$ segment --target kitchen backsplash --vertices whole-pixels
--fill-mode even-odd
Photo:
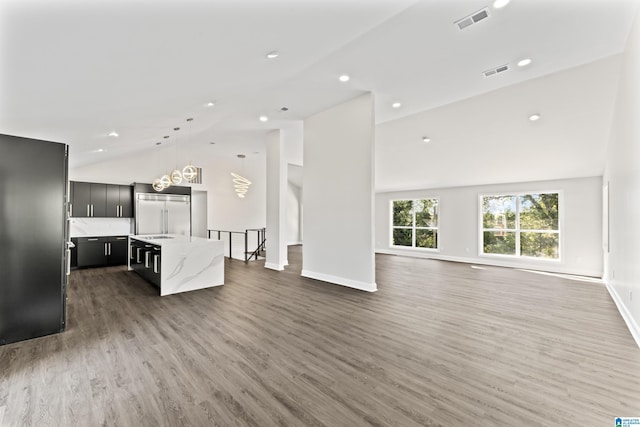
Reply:
[[[70,218],[70,237],[88,237],[111,236],[119,236],[133,234],[133,228],[134,224],[132,218]]]

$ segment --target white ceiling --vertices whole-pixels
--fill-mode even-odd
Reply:
[[[78,166],[152,149],[167,135],[183,144],[208,144],[212,141],[229,153],[260,150],[265,132],[301,119],[367,91],[375,93],[377,122],[385,125],[423,112],[613,55],[622,51],[636,11],[636,0],[514,0],[502,9],[491,8],[492,0],[221,0],[153,1],[89,0],[59,1],[3,0],[0,4],[0,132],[64,142],[71,146],[71,166]],[[416,181],[403,164],[378,158],[377,189],[400,188]],[[450,124],[437,129],[443,133],[470,126],[455,108],[436,110],[437,121]],[[455,164],[455,154],[465,153],[472,158],[480,147],[460,133],[454,137],[462,144],[454,153],[440,153],[439,164]],[[455,21],[488,5],[490,17],[462,32],[454,25]],[[532,57],[534,64],[488,78],[481,76],[485,69],[507,63],[512,66],[523,57]],[[505,126],[498,131],[502,141],[518,139],[522,130],[520,126]],[[508,111],[530,111],[529,99],[510,97]],[[584,96],[568,102],[560,113],[572,110],[579,118]],[[441,177],[418,182],[455,185],[450,169]],[[481,126],[494,115],[490,108],[477,108],[477,125]],[[267,61],[266,52],[278,50],[281,57]],[[343,72],[352,76],[348,84],[336,81]],[[191,130],[184,129],[186,117],[195,117]],[[262,113],[271,117],[266,124],[256,120]],[[403,103],[398,110],[389,106],[394,100]],[[113,129],[121,135],[117,138],[106,137]],[[518,147],[513,145],[507,149],[518,157]],[[179,134],[171,131],[176,125],[184,128]],[[410,132],[430,132],[423,126]],[[209,100],[217,102],[214,107],[204,107]],[[281,106],[290,107],[288,113],[279,112]],[[378,138],[382,149],[390,143]],[[397,128],[409,138],[410,130]],[[571,153],[574,145],[560,151]]]

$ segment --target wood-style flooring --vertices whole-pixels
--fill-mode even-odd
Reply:
[[[640,416],[640,352],[603,285],[503,268],[474,268],[470,265],[381,255],[376,257],[378,293],[367,293],[300,277],[301,247],[290,247],[290,266],[282,273],[263,268],[263,260],[249,263],[226,259],[225,286],[159,298],[154,287],[123,267],[74,271],[70,277],[67,332],[0,347],[0,426],[527,426],[610,426],[616,416]]]

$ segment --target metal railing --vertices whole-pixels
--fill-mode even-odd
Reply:
[[[225,251],[225,255],[232,259],[241,259],[247,262],[254,257],[257,261],[261,251],[265,250],[266,242],[266,228],[256,228],[254,229],[247,229],[244,231],[235,231],[211,229],[208,230],[208,238],[210,239],[215,238],[228,241],[228,255]],[[238,256],[238,246],[244,245],[244,250],[241,256]],[[255,232],[255,246],[251,244],[252,239],[254,235]],[[249,247],[257,249],[249,252]],[[235,243],[236,252],[234,255],[234,239]]]

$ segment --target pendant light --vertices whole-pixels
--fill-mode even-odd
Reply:
[[[176,185],[180,184],[182,182],[183,178],[182,172],[177,168],[177,163],[176,164],[176,168],[170,172],[169,177],[171,184]],[[176,163],[177,162],[178,146],[178,140],[176,136],[175,149],[176,159]],[[177,132],[181,129],[179,127],[175,127],[173,130]]]
[[[191,161],[189,161],[189,164],[183,168],[182,175],[183,178],[188,182],[192,182],[197,176],[197,168],[192,165]],[[192,126],[191,123],[193,120],[193,118],[189,118],[186,120],[189,124],[189,130],[188,141],[190,141],[191,135],[191,130]]]
[[[247,193],[252,182],[246,178],[238,174],[231,172],[233,179],[234,187],[235,191],[239,198],[245,198],[246,193]],[[242,168],[244,172],[244,160],[247,156],[243,154],[239,154],[236,156],[242,160]]]
[[[165,188],[162,183],[160,178],[158,178],[154,180],[152,184],[153,189],[157,192],[160,192],[164,190]]]
[[[169,188],[171,185],[171,180],[169,175],[167,174],[168,175],[164,175],[159,179],[161,186],[162,184],[163,189]]]

